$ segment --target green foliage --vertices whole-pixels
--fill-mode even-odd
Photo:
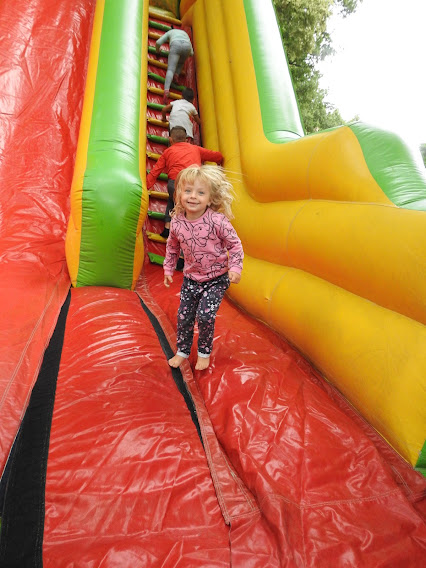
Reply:
[[[312,66],[304,64],[292,67],[292,77],[305,130],[308,134],[343,124],[343,119],[338,110],[326,101],[327,92],[319,87],[320,73]]]
[[[421,145],[420,143],[420,151],[426,168],[426,143],[422,143]]]
[[[333,0],[317,0],[313,2],[310,0],[274,0],[274,4],[277,17],[281,30],[287,53],[288,60],[290,65],[300,65],[307,60],[308,56],[318,52],[318,45],[322,42],[322,38],[326,31],[326,25],[327,19],[331,14],[331,8]]]
[[[339,125],[344,122],[338,110],[326,100],[327,91],[319,87],[320,73],[315,67],[318,61],[333,53],[332,42],[327,30],[327,21],[331,14],[334,6],[338,8],[344,17],[355,11],[357,4],[363,0],[273,0],[274,5],[283,40],[304,126],[307,134]]]

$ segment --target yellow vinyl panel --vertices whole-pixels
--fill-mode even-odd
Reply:
[[[148,57],[148,41],[146,37],[142,37],[141,76],[141,86],[139,133],[139,172],[142,183],[142,195],[140,212],[139,214],[135,239],[134,261],[133,268],[133,277],[131,289],[133,290],[142,269],[144,258],[144,245],[142,228],[147,214],[149,201],[149,195],[146,186],[146,128],[147,98],[146,94]],[[142,28],[144,34],[148,29],[149,7],[149,3],[145,2],[143,7]]]
[[[86,168],[88,148],[96,83],[96,77],[102,28],[105,0],[97,0],[95,11],[91,41],[86,82],[76,157],[70,196],[70,219],[68,225],[65,244],[68,268],[72,285],[76,286],[79,265],[82,221],[82,196],[84,176]]]
[[[332,202],[312,200],[301,210],[289,229],[286,258],[288,264],[316,275],[369,300],[426,324],[426,264],[424,259],[426,248],[425,216],[423,212],[395,208],[376,204]],[[271,256],[266,254],[261,258],[273,260]]]
[[[424,371],[426,367],[426,328],[422,324],[379,306],[316,277],[296,269],[281,267],[246,256],[244,260],[244,278],[239,285],[231,287],[232,297],[238,304],[248,306],[251,313],[288,338],[303,353],[308,355],[318,368],[405,459],[415,464],[424,441],[424,427],[426,423],[426,394],[424,388]]]
[[[364,201],[372,203],[380,203],[394,207],[394,205],[379,186],[369,171],[359,141],[349,127],[341,127],[324,133],[316,147],[309,157],[308,184],[310,197],[316,199],[328,199],[348,201]],[[297,143],[301,152],[303,149],[303,144],[310,136]],[[315,140],[317,135],[311,137]]]

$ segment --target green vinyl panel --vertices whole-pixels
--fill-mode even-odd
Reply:
[[[288,65],[273,7],[271,0],[244,0],[244,5],[258,91],[264,133],[267,139],[274,143],[286,142],[304,136],[304,131]]]
[[[137,226],[141,205],[142,187],[139,170],[139,140],[142,20],[144,0],[105,0],[92,118],[90,129],[87,163],[83,184],[82,211],[82,232],[77,286],[100,285],[128,288],[132,286],[134,255]]]
[[[426,211],[426,171],[422,162],[419,150],[410,148],[397,134],[360,122],[348,125],[357,138],[363,152],[366,163],[372,175],[387,197],[396,205],[402,208]]]

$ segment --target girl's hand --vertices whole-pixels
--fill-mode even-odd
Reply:
[[[164,278],[164,285],[168,288],[173,281],[173,280],[172,276],[168,275],[165,275]]]
[[[228,272],[229,278],[231,283],[237,284],[240,282],[241,278],[241,274],[236,272],[230,271]]]

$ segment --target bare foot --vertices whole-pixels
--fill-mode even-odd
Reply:
[[[178,368],[181,364],[186,358],[176,354],[175,356],[168,360],[168,362],[171,367]]]
[[[210,361],[210,357],[202,357],[198,356],[197,361],[195,366],[195,370],[204,370],[208,368],[209,366]]]

